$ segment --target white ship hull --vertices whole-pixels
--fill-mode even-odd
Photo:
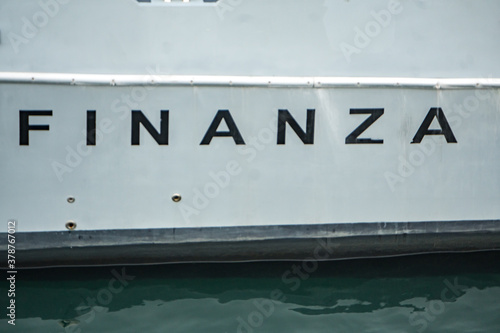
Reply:
[[[481,23],[498,16],[500,5],[496,2],[455,1],[452,7],[444,1],[368,1],[356,4],[342,1],[299,1],[285,5],[280,1],[157,2],[116,1],[50,1],[3,1],[0,5],[0,68],[1,178],[0,220],[15,221],[26,265],[215,260],[294,259],[308,256],[318,240],[337,242],[336,253],[329,258],[456,250],[474,250],[498,248],[500,226],[500,88],[497,35],[499,29],[483,29]],[[101,258],[91,254],[103,249]]]

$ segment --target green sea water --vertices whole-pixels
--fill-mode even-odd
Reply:
[[[378,259],[362,259],[322,262],[308,261],[217,264],[171,264],[167,265],[60,268],[19,270],[16,277],[16,315],[15,326],[9,325],[7,316],[8,288],[6,271],[0,271],[4,276],[0,291],[3,313],[0,322],[0,332],[186,332],[235,332],[239,333],[326,332],[500,332],[500,252],[420,255]]]

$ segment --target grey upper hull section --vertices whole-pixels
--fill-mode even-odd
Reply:
[[[0,5],[0,71],[83,73],[146,74],[148,68],[160,68],[161,74],[194,75],[323,76],[394,77],[500,77],[497,55],[500,47],[498,42],[500,3],[495,0],[432,0],[411,0],[405,1],[381,0],[359,1],[331,0],[246,0],[242,1],[220,0],[216,3],[190,2],[165,2],[140,3],[135,0],[22,0],[1,0]]]

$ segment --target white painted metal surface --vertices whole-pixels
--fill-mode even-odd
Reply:
[[[17,219],[19,231],[62,231],[70,219],[82,230],[374,222],[497,220],[500,216],[500,105],[498,45],[500,3],[496,1],[386,1],[282,0],[221,1],[214,3],[139,3],[133,0],[25,1],[3,0],[0,4],[0,152],[0,220]],[[132,110],[141,111],[159,132],[161,111],[169,110],[168,145],[159,145],[141,124],[140,145],[132,145]],[[305,144],[287,123],[285,145],[277,144],[279,110],[287,110],[305,132],[307,110],[315,110],[314,144]],[[238,146],[232,137],[214,137],[208,146],[200,144],[219,110],[229,111],[245,143]],[[442,110],[457,142],[449,142],[444,135],[425,135],[420,143],[411,143],[429,112],[437,107]],[[351,114],[353,109],[383,109],[384,114],[358,137],[384,141],[376,144],[346,144],[346,139],[370,114]],[[49,125],[49,131],[29,130],[29,145],[21,145],[21,111],[52,111],[52,116],[29,116],[29,125]],[[87,111],[96,111],[96,145],[87,145]],[[428,130],[443,130],[436,117]],[[171,201],[174,193],[183,196],[180,202]],[[223,120],[217,132],[225,132],[227,125]]]
[[[3,192],[1,219],[17,218],[21,231],[62,230],[67,220],[76,220],[79,229],[150,228],[193,226],[256,225],[351,222],[408,221],[495,219],[500,215],[499,137],[500,115],[498,111],[500,95],[498,90],[463,90],[361,89],[174,87],[110,87],[2,84],[1,91],[2,152],[7,158],[2,161]],[[156,128],[160,129],[160,110],[169,110],[169,145],[159,145],[142,126],[140,146],[131,146],[131,110],[141,110]],[[306,109],[316,109],[314,145],[305,145],[287,124],[285,145],[277,145],[277,118],[279,109],[287,109],[305,131]],[[440,107],[446,115],[458,143],[447,143],[442,135],[426,135],[420,144],[410,144],[431,107]],[[236,145],[232,137],[214,137],[210,145],[199,145],[218,110],[229,110],[246,144]],[[345,144],[345,138],[369,116],[349,115],[351,108],[384,108],[384,114],[360,138],[384,139],[383,144]],[[52,110],[53,116],[30,117],[30,124],[49,124],[50,131],[29,131],[29,146],[20,146],[19,110]],[[86,110],[97,110],[97,146],[86,146]],[[169,198],[175,193],[182,194],[183,200],[177,204]],[[66,201],[68,195],[77,198],[72,205]],[[435,120],[430,128],[440,129]],[[225,130],[223,121],[218,131]]]

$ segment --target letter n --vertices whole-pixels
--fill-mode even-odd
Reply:
[[[144,127],[159,145],[168,145],[169,115],[169,110],[161,110],[161,114],[160,133],[155,129],[143,113],[139,110],[132,110],[132,122],[131,145],[140,145],[140,125],[141,123]]]
[[[304,144],[313,144],[314,142],[315,113],[315,109],[307,109],[306,129],[305,133],[292,116],[288,110],[278,110],[278,126],[277,145],[285,145],[286,127],[287,122]]]

